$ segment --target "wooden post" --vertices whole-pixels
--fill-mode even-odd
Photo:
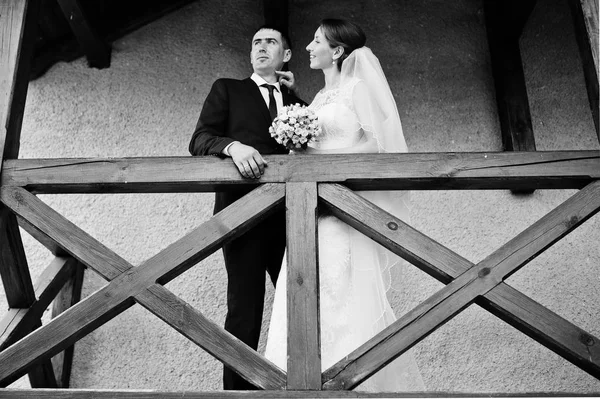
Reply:
[[[20,143],[20,135],[29,79],[31,60],[34,46],[35,30],[39,8],[39,0],[1,0],[0,5],[0,173],[4,159],[17,159]],[[0,272],[7,295],[8,303],[11,308],[27,308],[35,302],[34,291],[16,218],[1,205],[0,210]],[[46,361],[30,369],[29,376],[32,387],[56,387],[56,383],[50,362]],[[40,327],[41,322],[37,322],[34,328]]]
[[[511,7],[511,2],[503,2],[496,0],[484,0],[484,7],[486,24],[490,54],[503,142],[505,151],[536,151],[535,143],[520,51],[518,40],[524,24],[527,19],[525,14],[530,12],[532,8],[531,0],[523,4],[529,3],[529,7],[523,5],[519,8]]]
[[[600,141],[599,118],[599,48],[599,9],[598,0],[569,0],[575,31],[577,41],[581,56],[583,69],[592,116],[595,128]]]
[[[518,40],[528,16],[533,8],[534,1],[529,1],[522,3],[516,3],[512,1],[485,0],[484,5],[486,24],[499,118],[501,127],[503,145],[504,151],[536,151],[534,136],[522,62]],[[533,193],[532,189],[512,192],[527,193]]]
[[[317,191],[316,183],[286,183],[287,253],[288,264],[287,281],[288,300],[287,309],[288,341],[287,389],[302,390],[321,390],[320,326],[319,319],[319,296],[317,222]]]

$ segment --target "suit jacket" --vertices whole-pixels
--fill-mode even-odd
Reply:
[[[287,154],[288,150],[276,142],[270,135],[268,131],[272,121],[266,104],[256,83],[250,77],[243,80],[227,79],[218,79],[213,85],[205,101],[195,130],[189,145],[189,150],[192,155],[211,155],[222,156],[222,150],[234,140],[253,147],[261,154]],[[219,211],[249,191],[251,189],[243,189],[230,193],[217,193],[215,205],[215,212]],[[282,86],[282,96],[284,105],[297,103],[304,104],[306,103],[295,96]]]

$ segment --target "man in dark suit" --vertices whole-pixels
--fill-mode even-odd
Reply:
[[[189,146],[191,155],[213,155],[231,158],[244,178],[259,179],[267,165],[261,154],[285,154],[289,152],[269,135],[268,129],[281,106],[297,103],[305,104],[287,89],[294,84],[292,73],[278,72],[291,57],[291,50],[285,33],[274,27],[263,26],[257,31],[252,39],[251,62],[254,72],[251,77],[243,80],[227,79],[218,79],[214,84],[204,103],[197,125]],[[228,310],[224,328],[252,348],[257,349],[262,321],[265,289],[265,271],[275,285],[281,267],[285,245],[285,212],[281,211],[273,215],[243,235],[222,246],[228,278],[227,302]],[[249,390],[256,388],[226,366],[223,375],[224,389]],[[250,188],[231,192],[216,192],[214,213],[220,211],[250,191]]]

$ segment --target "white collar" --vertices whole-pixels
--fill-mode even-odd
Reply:
[[[269,83],[257,74],[255,73],[254,72],[251,76],[251,78],[259,87],[264,84],[267,84],[275,86],[279,92],[281,92],[281,88],[279,82],[275,83]]]

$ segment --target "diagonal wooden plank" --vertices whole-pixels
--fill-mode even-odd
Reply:
[[[218,214],[184,237],[138,267],[134,268],[109,250],[93,251],[88,248],[97,248],[100,244],[91,237],[75,244],[74,236],[81,241],[80,229],[73,225],[72,236],[61,229],[67,223],[55,212],[45,208],[40,200],[31,194],[20,188],[2,188],[1,199],[16,212],[28,209],[35,220],[27,220],[69,251],[79,254],[87,247],[90,254],[78,260],[92,268],[99,268],[98,264],[105,262],[109,259],[123,265],[127,270],[116,277],[106,286],[70,309],[46,325],[0,353],[0,385],[8,384],[21,375],[26,368],[41,358],[51,356],[71,345],[77,340],[128,308],[134,303],[132,298],[157,282],[164,284],[219,248],[225,241],[245,231],[264,216],[275,210],[282,202],[285,194],[283,185],[265,185],[258,188]],[[114,266],[106,266],[107,270],[114,274],[118,273]],[[34,207],[40,213],[31,212]]]
[[[319,192],[338,217],[401,256],[445,284],[473,266],[473,263],[453,252],[347,189],[339,185],[320,185]],[[600,347],[589,344],[591,335],[563,318],[557,315],[505,283],[501,283],[482,297],[477,299],[476,303],[586,371],[590,373],[596,372],[600,364]],[[387,226],[395,226],[393,231]],[[361,226],[360,220],[366,224]]]
[[[27,309],[20,308],[14,309],[10,309],[0,323],[0,351],[11,345],[34,329],[39,323],[44,311],[54,299],[65,283],[68,277],[72,274],[77,262],[72,258],[55,258],[43,272],[36,284],[35,290],[35,294],[38,299]]]
[[[401,256],[427,273],[446,284],[473,266],[473,263],[448,249],[405,223],[382,210],[350,190],[340,185],[322,185],[318,187],[322,199],[338,217]],[[591,341],[600,341],[585,331],[503,282],[482,297],[477,299],[476,303],[566,359],[591,374],[597,373],[600,366],[600,345],[590,345]],[[335,365],[325,375],[335,375]]]
[[[74,264],[67,259],[55,259],[44,271],[38,280],[35,287],[35,293],[38,298],[29,309],[10,309],[5,316],[0,322],[0,351],[19,339],[41,326],[41,316],[51,302],[64,284],[66,279],[73,270]],[[56,388],[57,384],[50,360],[44,360],[29,370],[29,377],[30,383],[33,388]]]
[[[35,193],[67,193],[191,192],[225,191],[233,187],[263,183],[302,182],[341,182],[353,189],[414,189],[425,190],[458,189],[579,188],[600,177],[600,154],[596,151],[567,151],[545,152],[531,152],[355,154],[351,158],[344,154],[316,155],[305,154],[294,157],[283,155],[266,155],[270,166],[258,182],[243,179],[233,164],[213,157],[178,157],[99,159],[48,159],[8,160],[4,163],[1,186],[22,186]],[[332,163],[339,167],[331,168]]]
[[[28,308],[35,300],[34,290],[20,233],[15,216],[0,204],[0,275],[5,291],[8,304],[10,308]]]
[[[465,276],[470,276],[474,281],[453,280],[452,284],[476,285],[477,280],[488,280],[488,286],[492,288],[497,285],[502,286],[501,279],[526,263],[573,228],[598,211],[598,195],[600,181],[590,185],[543,218],[503,247],[483,262],[465,273],[458,278],[465,280]],[[416,235],[416,231],[398,220],[392,221],[395,225],[394,231],[398,242],[406,241],[406,248],[399,247],[391,238],[381,239],[378,235],[386,236],[386,232],[381,232],[391,216],[387,215],[379,221],[373,223],[373,230],[380,230],[380,233],[370,233],[356,221],[361,219],[360,215],[347,216],[357,211],[348,205],[348,198],[355,200],[360,197],[349,195],[336,197],[335,193],[349,194],[332,185],[321,185],[318,192],[325,202],[333,206],[334,212],[338,205],[341,209],[336,212],[338,216],[392,250],[412,261],[434,276],[441,277],[438,271],[440,267],[429,270],[425,259],[437,264],[436,257],[446,258],[449,254],[440,245],[420,234]],[[382,341],[374,338],[352,354],[346,360],[335,365],[324,373],[323,381],[333,380],[326,384],[329,389],[339,387],[349,389],[362,381],[372,374],[362,375],[351,381],[338,375],[352,375],[351,369],[357,370],[356,359],[374,348],[375,343]],[[600,353],[590,353],[590,347],[582,345],[581,338],[575,345],[564,338],[580,331],[560,317],[554,317],[560,327],[566,329],[558,334],[552,332],[542,339],[557,342],[570,349],[572,357],[580,357],[585,353],[589,372],[600,368]],[[402,330],[403,337],[408,338],[408,333],[404,326],[411,326],[411,322],[419,319],[430,310],[436,311],[443,319],[443,314],[427,303],[446,305],[442,300],[446,294],[449,299],[455,294],[460,294],[461,287],[449,288],[450,285],[422,304],[396,323],[396,327],[388,328],[396,331],[386,335],[387,339]],[[543,316],[542,323],[531,317],[524,317],[522,311],[517,315],[510,315],[503,319],[519,325],[520,329],[529,330],[531,336],[536,337],[537,328],[547,331],[543,323],[554,314],[525,297],[526,301],[520,303],[534,306],[534,311]],[[515,302],[506,301],[494,305],[500,314],[516,309]],[[447,272],[453,274],[465,268],[466,264],[461,265],[460,257],[456,255],[448,258],[459,270],[448,268]],[[419,341],[408,339],[402,351],[406,350]],[[462,308],[454,306],[447,309],[447,318],[453,312],[458,312]],[[499,290],[495,293],[505,300],[506,292],[502,293]],[[467,306],[463,299],[454,304]],[[382,359],[387,359],[384,352],[378,352]],[[510,256],[502,257],[506,252],[515,251]],[[364,214],[368,207],[360,208],[360,213]],[[497,275],[494,268],[499,265],[500,271]],[[519,293],[515,298],[522,299],[523,295]],[[523,248],[519,248],[520,243],[527,243]],[[405,241],[399,237],[409,236]],[[416,243],[422,239],[420,248]],[[538,230],[545,233],[538,236]],[[413,255],[405,256],[413,250]],[[396,353],[387,345],[391,353]],[[379,363],[380,368],[387,363]],[[416,335],[417,340],[424,337]],[[492,274],[492,279],[487,278]],[[484,299],[489,301],[489,296]]]
[[[285,373],[258,353],[239,340],[224,329],[208,319],[195,309],[173,294],[161,285],[156,284],[134,296],[136,301],[170,325],[183,335],[191,340],[258,387],[268,390],[280,390],[285,388],[286,378]]]
[[[287,389],[298,389],[321,390],[320,327],[319,318],[319,296],[317,222],[317,187],[315,182],[310,183],[286,183],[287,265],[287,322],[288,328],[287,351],[288,355],[287,368],[288,375],[287,382]]]
[[[52,308],[52,318],[56,317],[81,300],[81,296],[83,284],[85,267],[83,264],[75,260],[76,264],[75,269],[63,288],[54,300]],[[63,388],[68,388],[70,384],[70,379],[74,353],[74,346],[70,346],[63,351],[52,358],[51,360],[57,380],[58,387]]]

